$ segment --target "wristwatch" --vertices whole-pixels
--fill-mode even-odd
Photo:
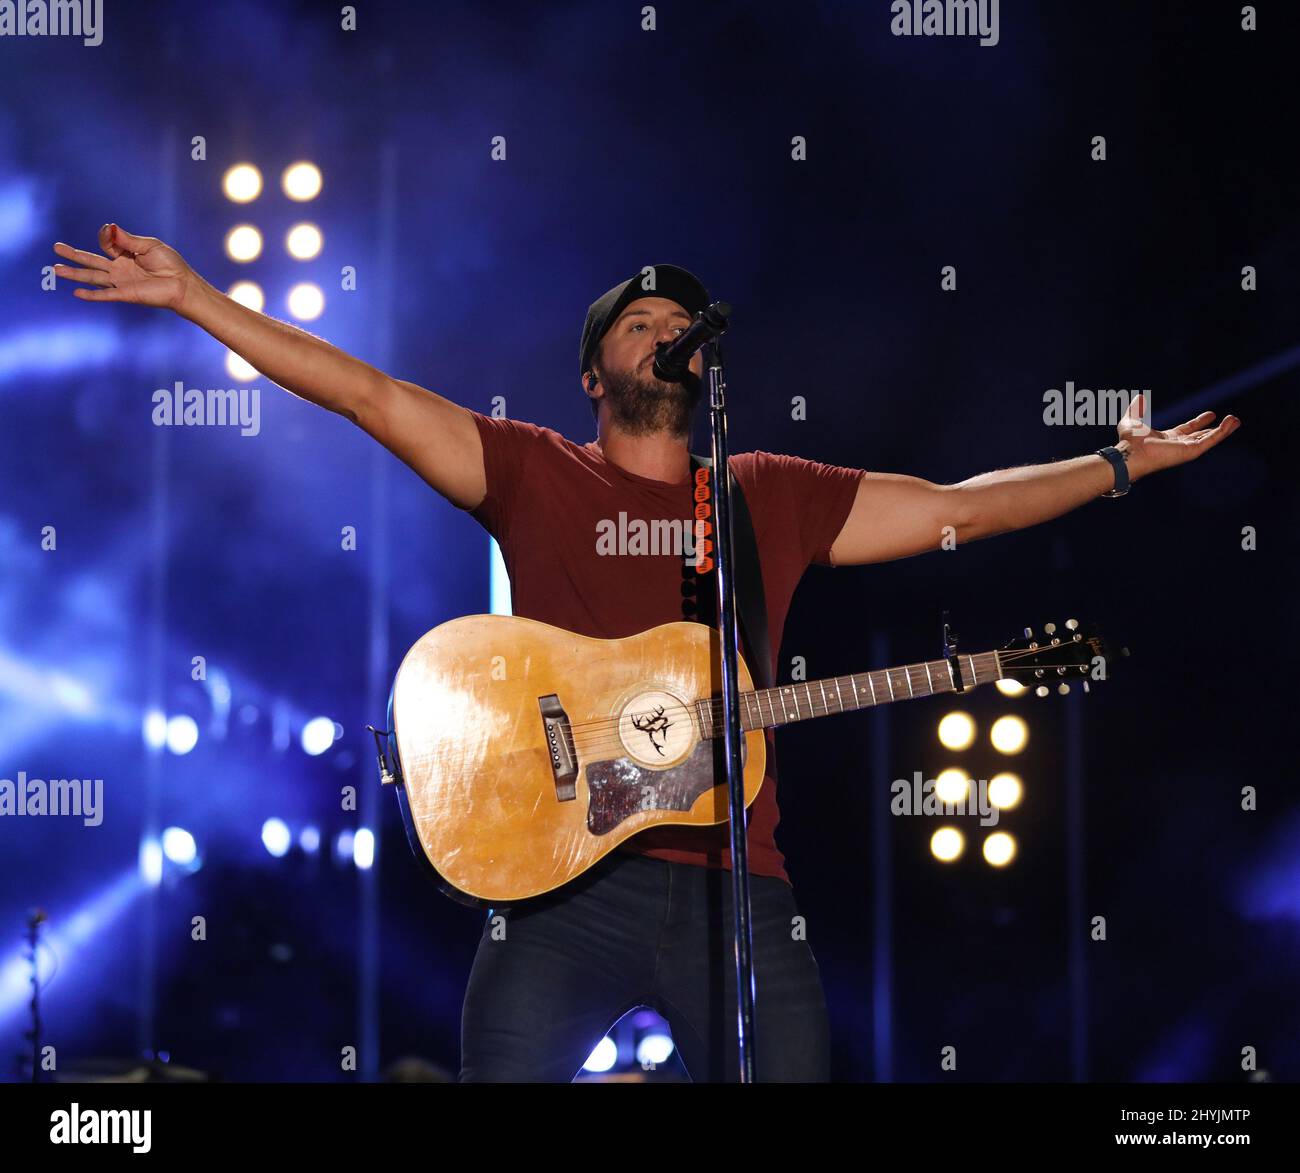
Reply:
[[[1103,493],[1103,497],[1114,498],[1121,497],[1127,494],[1130,488],[1130,480],[1127,465],[1127,451],[1122,451],[1114,446],[1108,446],[1097,450],[1097,454],[1105,458],[1114,467],[1115,483],[1112,489]]]

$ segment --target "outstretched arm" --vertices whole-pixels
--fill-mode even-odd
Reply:
[[[886,561],[941,548],[945,534],[951,533],[957,544],[1033,526],[1064,514],[1112,489],[1115,475],[1109,461],[1095,454],[1048,464],[1027,466],[985,473],[953,485],[940,485],[918,478],[894,474],[867,473],[860,482],[851,512],[830,550],[835,566]],[[1136,396],[1121,423],[1116,447],[1126,453],[1130,481],[1198,458],[1234,432],[1241,424],[1235,416],[1227,415],[1217,427],[1208,426],[1216,413],[1207,411],[1169,431],[1150,430],[1141,419],[1144,396]]]
[[[350,419],[395,454],[452,503],[466,509],[477,507],[487,493],[481,442],[472,417],[466,409],[415,384],[399,380],[303,330],[237,303],[204,280],[177,252],[156,238],[136,236],[107,223],[98,234],[102,255],[56,242],[54,252],[74,264],[56,264],[56,275],[85,284],[73,292],[80,300],[129,302],[170,309],[207,331],[274,383],[304,399]]]

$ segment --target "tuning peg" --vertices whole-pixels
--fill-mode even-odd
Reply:
[[[1024,630],[1024,637],[1027,639],[1032,638],[1033,634],[1033,629],[1027,626]]]
[[[1067,620],[1065,625],[1067,629],[1073,631],[1077,629],[1079,625],[1078,621],[1072,618]]]
[[[1085,680],[1082,683],[1082,688],[1085,693],[1090,691],[1089,682]]]
[[[1039,697],[1044,697],[1048,695],[1049,691],[1048,687],[1044,685],[1040,685],[1035,690],[1035,695]]]
[[[1058,685],[1058,693],[1062,695],[1066,695],[1070,692],[1070,688],[1069,684],[1064,682]]]
[[[1055,623],[1048,622],[1044,626],[1045,634],[1052,635],[1056,632],[1056,627]]]

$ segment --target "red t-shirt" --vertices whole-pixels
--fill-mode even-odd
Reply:
[[[675,484],[637,476],[608,461],[594,441],[578,445],[549,428],[472,411],[483,445],[487,496],[470,514],[498,541],[511,580],[513,613],[597,639],[623,638],[661,624],[689,619],[715,623],[715,571],[696,579],[677,553],[608,558],[599,552],[597,538],[625,513],[629,523],[694,517],[693,474]],[[863,470],[823,464],[792,456],[758,451],[730,456],[730,466],[744,494],[753,521],[767,608],[773,682],[784,623],[794,589],[810,563],[830,565],[829,549],[848,517]],[[729,826],[725,823],[707,827],[665,826],[639,832],[619,848],[665,860],[730,869]],[[765,779],[749,811],[749,857],[751,874],[778,877],[790,883],[773,836],[779,819],[774,736],[768,729]]]

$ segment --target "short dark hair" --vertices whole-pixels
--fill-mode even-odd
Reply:
[[[601,354],[603,346],[603,337],[597,344],[592,356],[589,368],[589,373],[593,371],[597,362],[602,362]],[[594,420],[598,420],[599,400],[588,395],[589,402]]]

